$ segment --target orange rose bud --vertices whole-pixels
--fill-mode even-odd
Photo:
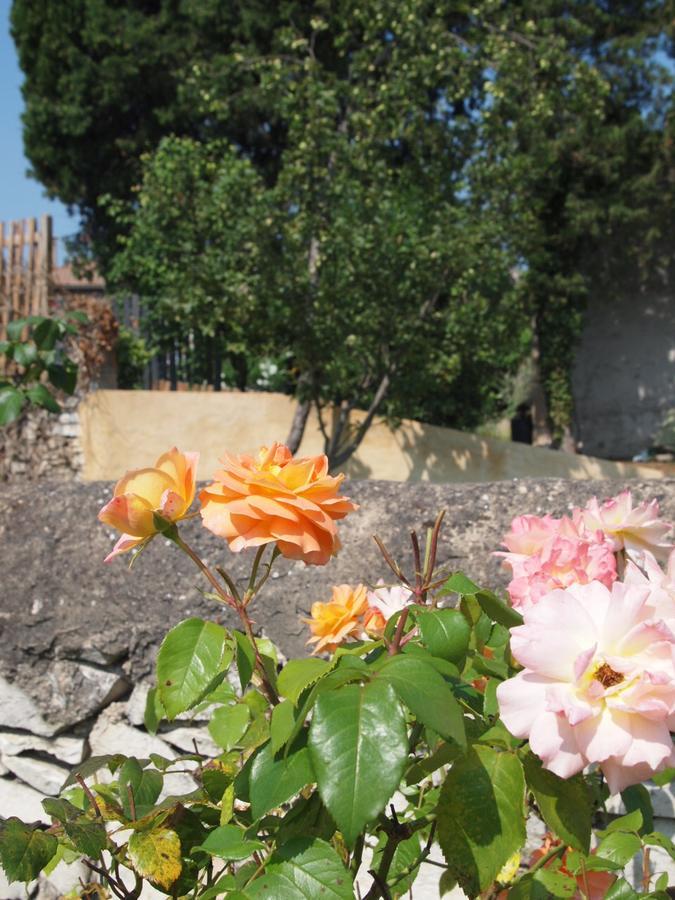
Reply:
[[[353,588],[344,584],[333,588],[331,602],[315,602],[311,609],[311,618],[302,619],[310,626],[312,636],[307,643],[316,643],[312,653],[324,651],[331,652],[349,637],[361,637],[363,630],[363,623],[361,618],[368,609],[367,589],[362,583]]]
[[[225,454],[222,460],[223,468],[214,474],[215,481],[200,492],[201,512],[204,526],[217,535],[226,539],[233,552],[274,542],[284,557],[303,560],[306,564],[323,565],[338,552],[340,545],[335,522],[357,508],[355,504],[337,494],[344,475],[329,476],[327,456],[294,458],[286,446],[276,443],[269,448],[262,448],[256,457]]]
[[[382,612],[374,606],[369,606],[364,614],[363,625],[365,632],[371,637],[378,639],[384,635],[387,620]]]
[[[135,470],[126,473],[115,485],[112,498],[101,510],[98,515],[100,521],[113,527],[123,533],[111,552],[104,560],[108,562],[116,556],[141,544],[160,530],[157,518],[172,522],[176,522],[185,517],[194,499],[195,493],[198,453],[182,453],[174,447],[158,459],[154,467]]]

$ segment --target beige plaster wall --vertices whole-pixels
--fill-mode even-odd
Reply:
[[[198,478],[205,480],[211,477],[222,451],[252,452],[262,445],[285,440],[293,416],[294,402],[285,395],[266,393],[151,392],[101,390],[90,394],[80,403],[81,440],[84,456],[83,480],[116,480],[128,469],[146,466],[173,444],[184,450],[199,450],[201,454]],[[357,454],[344,467],[350,477],[441,482],[466,481],[494,481],[515,478],[560,477],[574,479],[599,478],[662,478],[664,473],[651,467],[571,455],[404,420],[400,427],[392,431],[384,422],[376,422],[368,432]],[[322,452],[324,444],[315,418],[310,417],[300,452],[307,455]]]

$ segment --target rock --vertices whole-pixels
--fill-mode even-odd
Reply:
[[[197,728],[179,727],[160,732],[162,739],[182,751],[188,753],[193,753],[195,746],[194,742],[196,742],[199,752],[210,757],[216,757],[223,753],[223,749],[215,743],[210,736],[207,728]]]
[[[3,817],[8,818],[15,815],[26,822],[40,821],[49,823],[50,819],[44,811],[41,803],[43,796],[37,791],[12,778],[4,777],[0,779],[0,809]]]
[[[0,726],[24,729],[38,735],[51,736],[58,730],[58,726],[51,724],[44,720],[37,705],[31,697],[16,685],[9,684],[4,678],[0,677]]]
[[[147,758],[153,753],[168,759],[173,759],[178,755],[171,746],[159,737],[150,735],[129,725],[124,721],[125,703],[114,703],[99,716],[89,736],[89,740],[92,756],[120,753],[141,759]],[[165,777],[163,796],[187,793],[195,789],[196,784],[190,776],[182,773],[170,774]],[[193,768],[196,764],[181,762],[180,766],[182,770]]]
[[[44,794],[54,796],[58,795],[69,773],[69,769],[52,763],[26,756],[10,756],[2,755],[2,762],[11,772],[24,782]]]
[[[84,754],[86,742],[83,738],[67,736],[59,736],[49,740],[27,733],[5,732],[0,731],[0,754],[4,755],[15,756],[27,751],[34,751],[46,753],[65,763],[75,765],[82,761]]]
[[[125,677],[117,673],[93,666],[60,659],[51,665],[47,674],[48,695],[44,701],[48,706],[50,719],[58,721],[60,728],[73,725],[86,719],[123,695],[129,690],[129,684]]]
[[[145,709],[148,692],[154,686],[154,679],[143,679],[136,684],[133,689],[131,694],[126,703],[126,716],[129,722],[135,726],[143,726],[144,722]]]

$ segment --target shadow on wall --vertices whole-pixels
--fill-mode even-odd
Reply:
[[[615,291],[602,284],[592,292],[586,313],[584,327],[573,370],[573,388],[575,407],[575,427],[584,453],[615,459],[630,458],[649,446],[668,409],[675,405],[675,273],[664,274],[647,286],[638,284],[634,272],[614,273],[612,279]]]
[[[259,446],[286,439],[295,406],[290,397],[268,393],[236,393],[113,391],[98,391],[88,396],[80,405],[81,439],[84,457],[83,480],[116,480],[124,471],[149,465],[172,445],[201,452],[198,477],[206,481],[219,466],[218,461],[224,450],[236,453],[254,452]],[[396,481],[468,482],[530,477],[599,478],[661,477],[661,472],[646,466],[616,463],[553,451],[405,420],[393,431],[384,421],[377,421],[369,430],[356,455],[349,460],[343,470],[354,479],[373,478]],[[303,455],[323,453],[323,440],[315,417],[310,417],[300,450]]]

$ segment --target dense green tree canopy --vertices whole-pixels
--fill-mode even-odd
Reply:
[[[289,356],[299,399],[384,410],[448,424],[471,425],[494,410],[503,377],[527,348],[533,322],[554,423],[560,434],[570,423],[569,367],[590,280],[618,256],[648,267],[669,260],[673,250],[666,243],[673,213],[671,73],[660,65],[670,48],[670,4],[664,0],[476,2],[449,0],[321,0],[280,3],[159,0],[154,4],[85,0],[66,5],[13,0],[13,30],[26,76],[26,148],[38,177],[56,194],[79,208],[95,251],[109,270],[155,299],[154,310],[167,327],[220,335],[226,353],[243,355],[253,348]],[[348,442],[345,432],[326,439]]]

